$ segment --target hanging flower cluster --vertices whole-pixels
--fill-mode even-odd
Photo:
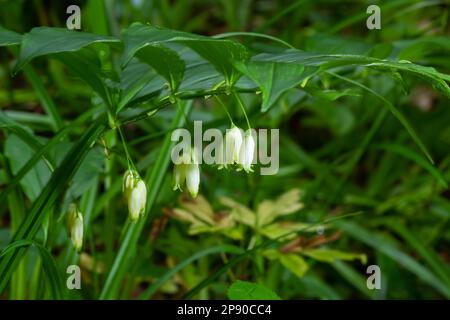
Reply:
[[[252,165],[255,149],[255,141],[250,128],[245,132],[233,124],[232,127],[226,131],[225,140],[220,148],[218,157],[219,163],[218,169],[236,167],[238,171],[244,170],[248,173],[253,172]],[[178,190],[182,191],[185,184],[188,191],[192,197],[196,197],[198,193],[200,181],[200,174],[198,158],[198,152],[193,146],[179,158],[174,167],[173,178],[174,176],[173,190]]]

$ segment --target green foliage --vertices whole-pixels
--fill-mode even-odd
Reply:
[[[232,300],[280,300],[277,294],[261,285],[244,281],[236,281],[229,287],[227,295]]]
[[[440,2],[382,1],[383,30],[365,30],[365,5],[345,6],[335,2],[300,1],[285,7],[281,1],[273,1],[268,8],[248,1],[207,3],[201,0],[179,0],[120,4],[89,0],[83,10],[83,30],[68,31],[58,17],[55,1],[45,11],[39,1],[33,4],[38,14],[29,20],[21,1],[0,3],[0,70],[0,298],[101,298],[180,298],[281,299],[304,298],[450,298],[450,272],[448,255],[450,210],[448,183],[450,176],[450,112],[448,15],[441,15],[446,6]],[[206,128],[228,128],[230,119],[242,128],[248,120],[253,128],[275,128],[280,130],[280,171],[274,176],[259,176],[259,164],[251,175],[202,165],[200,193],[195,200],[171,191],[171,130],[182,127],[192,130],[192,121],[202,120]],[[144,216],[135,223],[127,219],[127,204],[121,191],[123,173],[130,168],[138,172],[148,189]],[[85,237],[81,254],[73,251],[64,222],[68,205],[77,202],[85,220]],[[61,283],[68,264],[79,264],[83,269],[83,291],[69,292]],[[384,289],[375,293],[366,288],[366,265],[380,264]]]

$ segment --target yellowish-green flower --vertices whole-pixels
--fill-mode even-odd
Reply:
[[[68,217],[67,216],[69,231],[72,243],[74,247],[77,252],[81,251],[83,242],[83,231],[84,229],[82,212],[78,211],[76,204],[69,204]]]

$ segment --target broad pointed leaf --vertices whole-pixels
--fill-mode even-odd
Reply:
[[[279,62],[265,62],[249,61],[246,63],[236,63],[236,65],[240,71],[249,77],[257,83],[262,91],[263,95],[263,103],[261,109],[263,113],[268,110],[284,92],[298,85],[306,76],[304,73],[304,66],[300,64],[285,63]]]
[[[20,44],[23,36],[17,33],[6,29],[0,26],[0,47],[5,46],[9,46],[16,45]]]
[[[25,65],[33,59],[40,56],[56,53],[77,51],[91,44],[101,42],[120,42],[117,38],[92,34],[88,33],[73,31],[67,29],[61,28],[38,27],[33,29],[28,33],[23,36],[19,59],[14,69],[14,73],[16,73]]]

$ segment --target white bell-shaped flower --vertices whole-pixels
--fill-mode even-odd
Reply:
[[[225,166],[232,164],[238,164],[239,162],[240,151],[243,140],[241,129],[233,125],[232,128],[227,130],[225,136]]]
[[[191,148],[187,153],[182,155],[182,161],[179,163],[174,165],[174,183],[173,190],[178,190],[182,191],[182,188],[186,182],[186,185],[188,190],[192,197],[196,197],[198,193],[200,181],[200,174],[198,156],[197,150],[195,148]]]
[[[187,188],[192,197],[196,197],[198,193],[200,181],[200,174],[199,165],[195,163],[185,165],[186,183]]]
[[[136,171],[128,169],[125,173],[123,177],[123,191],[128,203],[128,209],[130,218],[134,221],[136,220],[144,213],[147,196],[147,189],[145,184]]]
[[[239,163],[242,168],[248,173],[249,172],[253,172],[252,168],[252,164],[254,156],[255,148],[255,141],[253,137],[251,129],[248,129],[245,134],[243,142],[240,150]]]

